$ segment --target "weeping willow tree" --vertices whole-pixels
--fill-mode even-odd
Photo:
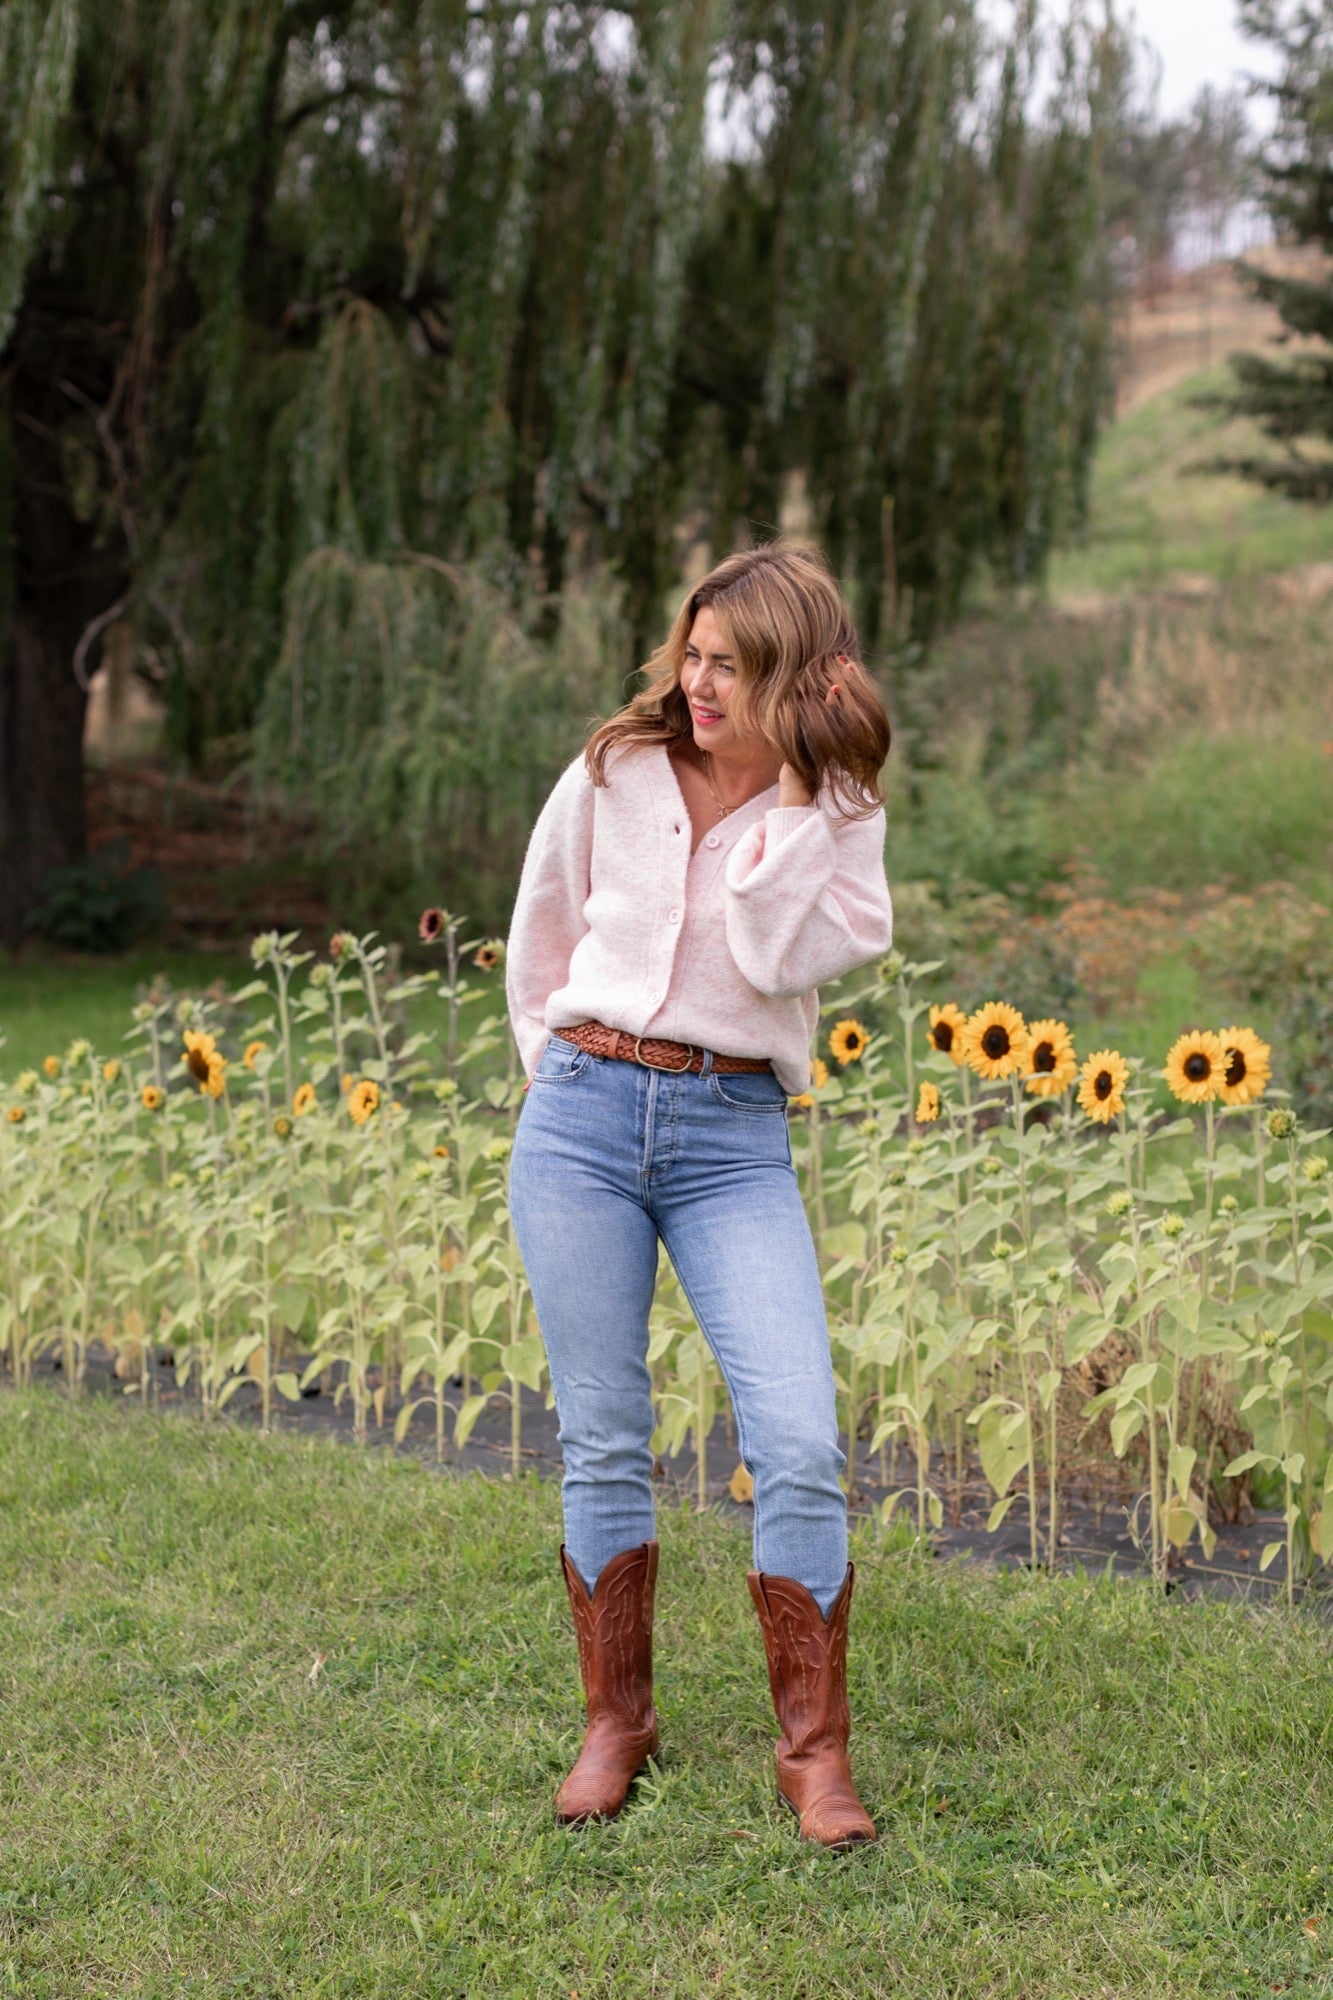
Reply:
[[[853,592],[871,642],[926,641],[981,567],[1027,581],[1081,498],[1105,375],[1107,312],[1099,168],[1125,57],[1115,29],[1075,18],[1060,34],[1049,109],[1034,105],[1035,0],[998,42],[971,1],[637,0],[633,7],[447,0],[329,6],[302,0],[145,0],[115,14],[58,0],[8,0],[0,19],[0,496],[14,557],[0,590],[4,796],[0,806],[0,925],[12,934],[46,867],[79,851],[78,751],[85,684],[110,626],[132,624],[141,668],[162,682],[180,755],[239,732],[255,744],[260,775],[312,798],[339,837],[396,839],[441,868],[446,894],[484,853],[501,897],[541,788],[653,637],[689,532],[721,549],[777,520],[794,478]]]

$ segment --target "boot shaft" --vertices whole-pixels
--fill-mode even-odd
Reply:
[[[650,1713],[652,1704],[652,1643],[658,1544],[653,1540],[621,1553],[603,1567],[591,1596],[562,1544],[560,1558],[569,1596],[590,1723],[603,1715],[614,1714],[637,1722]]]

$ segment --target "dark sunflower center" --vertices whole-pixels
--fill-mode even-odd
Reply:
[[[1056,1056],[1053,1042],[1044,1039],[1033,1049],[1032,1064],[1034,1072],[1051,1073],[1056,1066]]]
[[[1225,1081],[1228,1087],[1235,1087],[1244,1081],[1247,1073],[1247,1067],[1243,1052],[1237,1048],[1227,1051],[1229,1059],[1225,1073]]]
[[[198,1048],[189,1050],[187,1058],[187,1066],[191,1075],[196,1081],[203,1083],[207,1082],[209,1075],[209,1065],[207,1059]]]
[[[993,1061],[1000,1060],[1010,1052],[1011,1042],[1009,1031],[1001,1024],[990,1025],[981,1036],[981,1046],[987,1058]]]
[[[932,1031],[932,1036],[936,1049],[942,1053],[948,1053],[951,1049],[954,1037],[954,1030],[950,1023],[941,1020]]]
[[[1111,1072],[1106,1068],[1097,1073],[1093,1086],[1094,1094],[1099,1101],[1104,1101],[1112,1095],[1114,1084]]]
[[[1192,1083],[1199,1083],[1205,1081],[1211,1073],[1211,1062],[1208,1056],[1200,1051],[1194,1051],[1186,1057],[1183,1064],[1184,1076]]]

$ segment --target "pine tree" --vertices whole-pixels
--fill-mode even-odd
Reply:
[[[1278,51],[1282,74],[1269,88],[1279,113],[1273,137],[1265,152],[1266,201],[1281,240],[1315,248],[1323,255],[1306,275],[1290,275],[1244,263],[1240,269],[1256,294],[1276,308],[1286,330],[1312,344],[1280,361],[1257,353],[1236,354],[1230,360],[1237,388],[1207,402],[1229,414],[1254,418],[1268,437],[1283,447],[1281,454],[1257,453],[1215,459],[1211,469],[1228,470],[1301,501],[1325,506],[1333,501],[1333,11],[1328,0],[1242,0],[1241,23],[1251,36]]]

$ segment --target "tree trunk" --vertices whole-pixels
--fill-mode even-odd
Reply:
[[[44,421],[24,424],[24,456],[0,452],[0,474],[9,469],[13,488],[0,498],[11,523],[11,579],[0,579],[0,610],[8,603],[8,622],[0,616],[0,942],[12,949],[20,943],[48,870],[80,858],[85,848],[82,742],[87,695],[74,674],[74,654],[87,624],[112,605],[125,586],[124,550],[119,535],[99,536],[95,520],[82,520],[68,493],[55,430],[43,408]],[[94,645],[85,664],[90,675],[99,657]]]
[[[12,949],[21,941],[27,916],[38,900],[46,871],[80,857],[85,845],[82,744],[86,697],[72,671],[72,656],[82,626],[70,636],[68,619],[44,619],[37,606],[21,605],[15,608],[8,642],[0,659],[0,941]]]

